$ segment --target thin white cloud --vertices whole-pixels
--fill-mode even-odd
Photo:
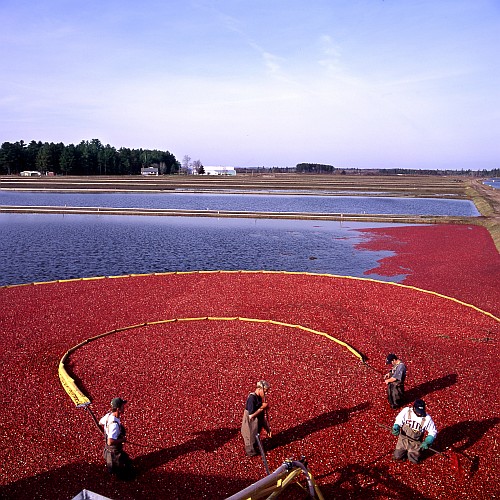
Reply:
[[[335,43],[330,35],[323,34],[320,38],[320,57],[318,61],[320,65],[324,67],[330,71],[335,71],[339,70],[339,68],[341,57],[341,50],[339,44]]]
[[[268,69],[270,73],[275,74],[279,73],[281,69],[280,62],[280,58],[268,52],[264,51],[262,54],[263,59],[265,63],[266,68]]]

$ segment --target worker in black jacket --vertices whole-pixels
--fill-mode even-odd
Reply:
[[[267,416],[268,404],[266,400],[266,395],[270,388],[270,384],[264,380],[260,380],[256,385],[255,391],[249,394],[247,398],[241,426],[241,433],[243,437],[245,445],[245,451],[248,456],[254,456],[258,454],[258,447],[257,438],[264,428],[268,437],[271,437],[271,431]]]

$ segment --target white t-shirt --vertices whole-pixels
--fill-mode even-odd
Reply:
[[[430,415],[428,414],[424,417],[418,417],[410,407],[403,408],[395,419],[395,424],[397,424],[401,427],[406,424],[413,430],[419,432],[427,431],[430,436],[436,437],[437,433],[436,427]]]
[[[119,436],[120,432],[120,419],[116,417],[110,413],[108,413],[100,419],[99,424],[105,427],[104,428],[106,437],[116,440]]]

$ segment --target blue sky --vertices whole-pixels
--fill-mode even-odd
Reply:
[[[0,141],[37,140],[69,144],[96,138],[111,146],[168,150],[181,161],[185,154],[207,165],[257,166],[292,166],[301,162],[325,163],[340,167],[375,168],[499,168],[500,157],[500,0],[144,0],[140,2],[124,0],[37,0],[0,0]]]

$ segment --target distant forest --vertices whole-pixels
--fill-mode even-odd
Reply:
[[[299,163],[296,167],[296,172],[303,173],[322,173],[320,174],[332,173],[344,175],[348,174],[381,175],[400,175],[404,174],[425,175],[460,175],[486,177],[496,177],[500,176],[500,169],[482,170],[460,170],[420,169],[407,169],[399,168],[377,169],[337,168],[331,165],[312,163]]]
[[[109,145],[103,145],[97,138],[90,141],[83,141],[76,145],[72,144],[54,143],[31,141],[28,145],[23,140],[14,143],[4,142],[0,149],[0,174],[17,174],[26,170],[39,171],[42,175],[50,172],[56,175],[129,175],[141,174],[141,167],[157,166],[160,174],[173,174],[179,171],[180,165],[173,154],[167,151],[123,148],[117,149]]]

